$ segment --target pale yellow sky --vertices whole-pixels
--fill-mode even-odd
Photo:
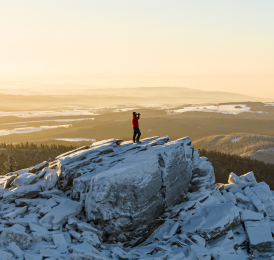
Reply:
[[[80,1],[70,0],[0,0],[0,81],[28,81],[49,82],[55,84],[83,84],[95,87],[130,87],[173,86],[195,88],[205,90],[216,90],[234,92],[263,97],[274,97],[274,1],[270,0],[206,0],[172,0],[140,0],[136,1],[120,0],[84,0]]]

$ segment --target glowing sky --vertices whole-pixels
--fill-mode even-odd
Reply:
[[[0,0],[0,81],[33,81],[69,84],[83,84],[95,87],[177,86],[209,90],[229,91],[264,97],[274,97],[274,0],[139,0]]]

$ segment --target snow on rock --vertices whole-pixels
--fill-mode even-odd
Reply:
[[[23,186],[30,184],[33,180],[35,177],[36,179],[36,175],[31,173],[26,173],[21,175],[13,181],[11,185],[16,188],[16,187]]]
[[[3,186],[3,190],[4,189],[10,188],[10,187],[13,182],[19,175],[15,173],[11,173],[13,174],[7,174],[5,179],[4,179],[5,181]]]
[[[0,242],[1,246],[8,246],[11,242],[15,242],[22,250],[25,250],[29,248],[30,247],[33,240],[32,237],[23,231],[21,231],[15,228],[11,227],[12,228],[4,228],[0,236]]]
[[[35,166],[29,170],[29,173],[36,173],[40,171],[44,168],[48,166],[50,164],[46,161],[43,162]]]
[[[67,199],[61,203],[50,211],[39,220],[39,224],[47,228],[48,229],[53,229],[57,230],[58,229],[64,224],[65,224],[68,218],[76,215],[81,211],[82,207],[81,203],[80,203],[76,201],[72,201],[68,199]]]
[[[198,168],[202,165],[193,162],[199,161],[198,154],[194,153],[193,147],[189,138],[179,139],[160,146],[154,146],[155,140],[147,144],[153,144],[152,148],[147,148],[137,153],[130,154],[119,163],[107,170],[101,172],[91,179],[91,185],[85,201],[85,208],[87,219],[97,223],[104,233],[108,241],[117,242],[117,241],[124,242],[130,239],[140,243],[162,223],[162,219],[157,219],[167,210],[171,209],[177,204],[185,200],[191,179],[194,166]],[[214,173],[212,170],[211,173],[214,179]],[[125,144],[126,148],[129,144]],[[122,144],[120,148],[124,148]]]
[[[3,203],[7,204],[10,203],[14,202],[16,199],[25,198],[34,198],[38,196],[39,192],[41,189],[40,185],[36,184],[32,185],[24,186],[21,186],[12,190],[8,192],[3,195]]]
[[[248,210],[246,210],[242,212],[241,217],[241,221],[260,221],[264,219],[264,215],[263,214]]]
[[[227,260],[274,259],[274,248],[272,235],[274,235],[274,194],[265,182],[257,183],[253,171],[242,176],[231,173],[227,184],[215,184],[214,170],[207,158],[199,157],[199,151],[195,150],[189,137],[170,142],[169,137],[152,137],[143,140],[139,145],[117,139],[112,139],[94,143],[59,156],[52,163],[44,162],[34,167],[0,177],[0,259],[7,260],[15,259],[24,260],[85,260],[90,259],[101,260],[114,259],[118,260],[151,259],[192,260],[208,259]]]
[[[42,256],[34,253],[26,253],[24,257],[25,257],[25,260],[42,260]]]
[[[264,220],[262,221],[246,221],[245,224],[246,231],[248,235],[251,250],[252,250],[253,254],[259,255],[262,254],[265,256],[270,255],[268,256],[273,255],[273,238],[271,234],[271,231],[269,226],[268,221]]]
[[[214,170],[212,164],[204,157],[202,157],[195,161],[192,179],[190,185],[191,185],[189,190],[192,192],[197,191],[207,190],[211,190],[216,188],[215,183],[215,179]],[[197,152],[199,151],[195,151],[195,153]]]
[[[239,212],[237,208],[234,204],[230,203],[217,203],[219,204],[214,204],[206,206],[200,208],[200,210],[190,218],[185,229],[188,232],[196,232],[200,235],[207,240],[211,240],[219,237],[223,235],[228,231],[239,225],[240,221],[240,217]]]
[[[99,257],[99,256],[92,253],[82,253],[80,254],[71,254],[71,256],[70,256],[72,260],[105,260],[107,259],[103,257]]]
[[[7,249],[13,253],[13,256],[14,254],[16,258],[20,258],[20,257],[22,258],[24,254],[24,252],[17,246],[15,242],[12,242],[8,245]]]
[[[13,260],[14,259],[12,254],[9,253],[5,251],[0,250],[0,252],[1,260]]]

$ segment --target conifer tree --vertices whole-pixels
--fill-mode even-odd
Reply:
[[[17,168],[18,164],[15,158],[11,155],[9,155],[7,161],[4,162],[2,167],[1,168],[1,173],[2,175],[10,172],[15,172]]]

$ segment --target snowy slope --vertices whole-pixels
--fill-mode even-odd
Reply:
[[[252,172],[240,177],[232,173],[229,179],[229,184],[215,184],[214,170],[206,158],[199,158],[199,152],[192,146],[189,137],[170,142],[168,137],[154,137],[143,140],[141,146],[117,139],[105,140],[58,156],[54,162],[44,162],[32,168],[8,174],[0,179],[1,208],[0,213],[0,259],[38,260],[43,259],[57,260],[64,259],[82,260],[91,259],[173,259],[201,260],[206,259],[228,260],[247,259],[270,259],[274,254],[272,233],[274,235],[274,205],[272,192],[266,183],[257,183]]]

